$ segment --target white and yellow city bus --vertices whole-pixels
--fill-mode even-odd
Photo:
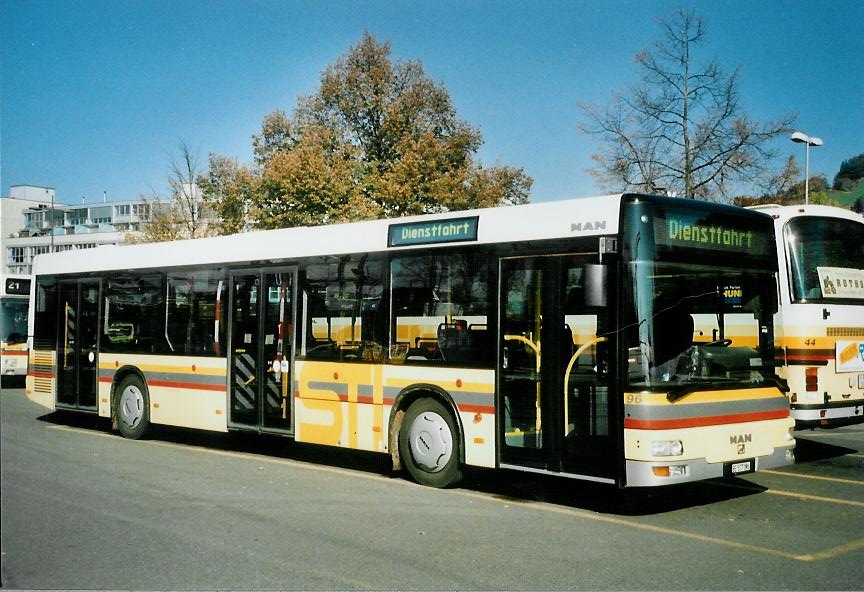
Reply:
[[[652,486],[741,474],[794,462],[793,420],[773,368],[772,318],[776,310],[776,267],[772,220],[765,214],[708,203],[638,195],[620,195],[310,228],[285,229],[187,241],[42,255],[34,262],[33,355],[27,396],[49,408],[81,411],[109,418],[124,437],[140,438],[153,423],[220,431],[239,430],[280,434],[302,442],[384,453],[420,483],[443,487],[457,482],[465,465],[535,471],[624,486]],[[740,343],[727,340],[725,319],[733,313],[737,320]]]
[[[0,374],[4,377],[13,377],[23,381],[27,373],[28,348],[27,335],[27,317],[31,280],[29,276],[11,275],[3,275],[0,285],[0,339]]]
[[[798,428],[833,427],[864,422],[864,218],[848,210],[820,205],[795,205],[791,206],[760,206],[754,207],[774,217],[780,280],[780,308],[775,327],[777,343],[782,347],[784,364],[777,372],[788,381],[792,414]]]

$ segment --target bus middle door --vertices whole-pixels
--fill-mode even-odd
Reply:
[[[229,426],[242,429],[293,434],[293,345],[295,268],[231,272],[231,290],[229,407],[230,411]]]

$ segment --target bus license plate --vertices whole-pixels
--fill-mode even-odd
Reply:
[[[724,466],[724,472],[726,477],[732,477],[755,472],[755,459],[748,459],[746,460],[738,461],[726,463]]]

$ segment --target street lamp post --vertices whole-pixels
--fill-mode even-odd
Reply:
[[[809,150],[810,146],[819,146],[823,145],[823,141],[819,138],[809,136],[801,132],[794,132],[791,136],[791,141],[797,143],[805,143],[806,146],[805,151],[805,205],[807,205],[809,200]]]
[[[54,207],[54,193],[46,188],[45,191],[50,194],[51,200],[51,208],[49,213],[50,217],[50,251],[52,254],[55,250],[54,245],[54,228],[55,224]]]

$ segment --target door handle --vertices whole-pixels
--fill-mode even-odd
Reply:
[[[509,351],[507,347],[503,347],[502,358],[502,369],[507,369],[509,364]]]

